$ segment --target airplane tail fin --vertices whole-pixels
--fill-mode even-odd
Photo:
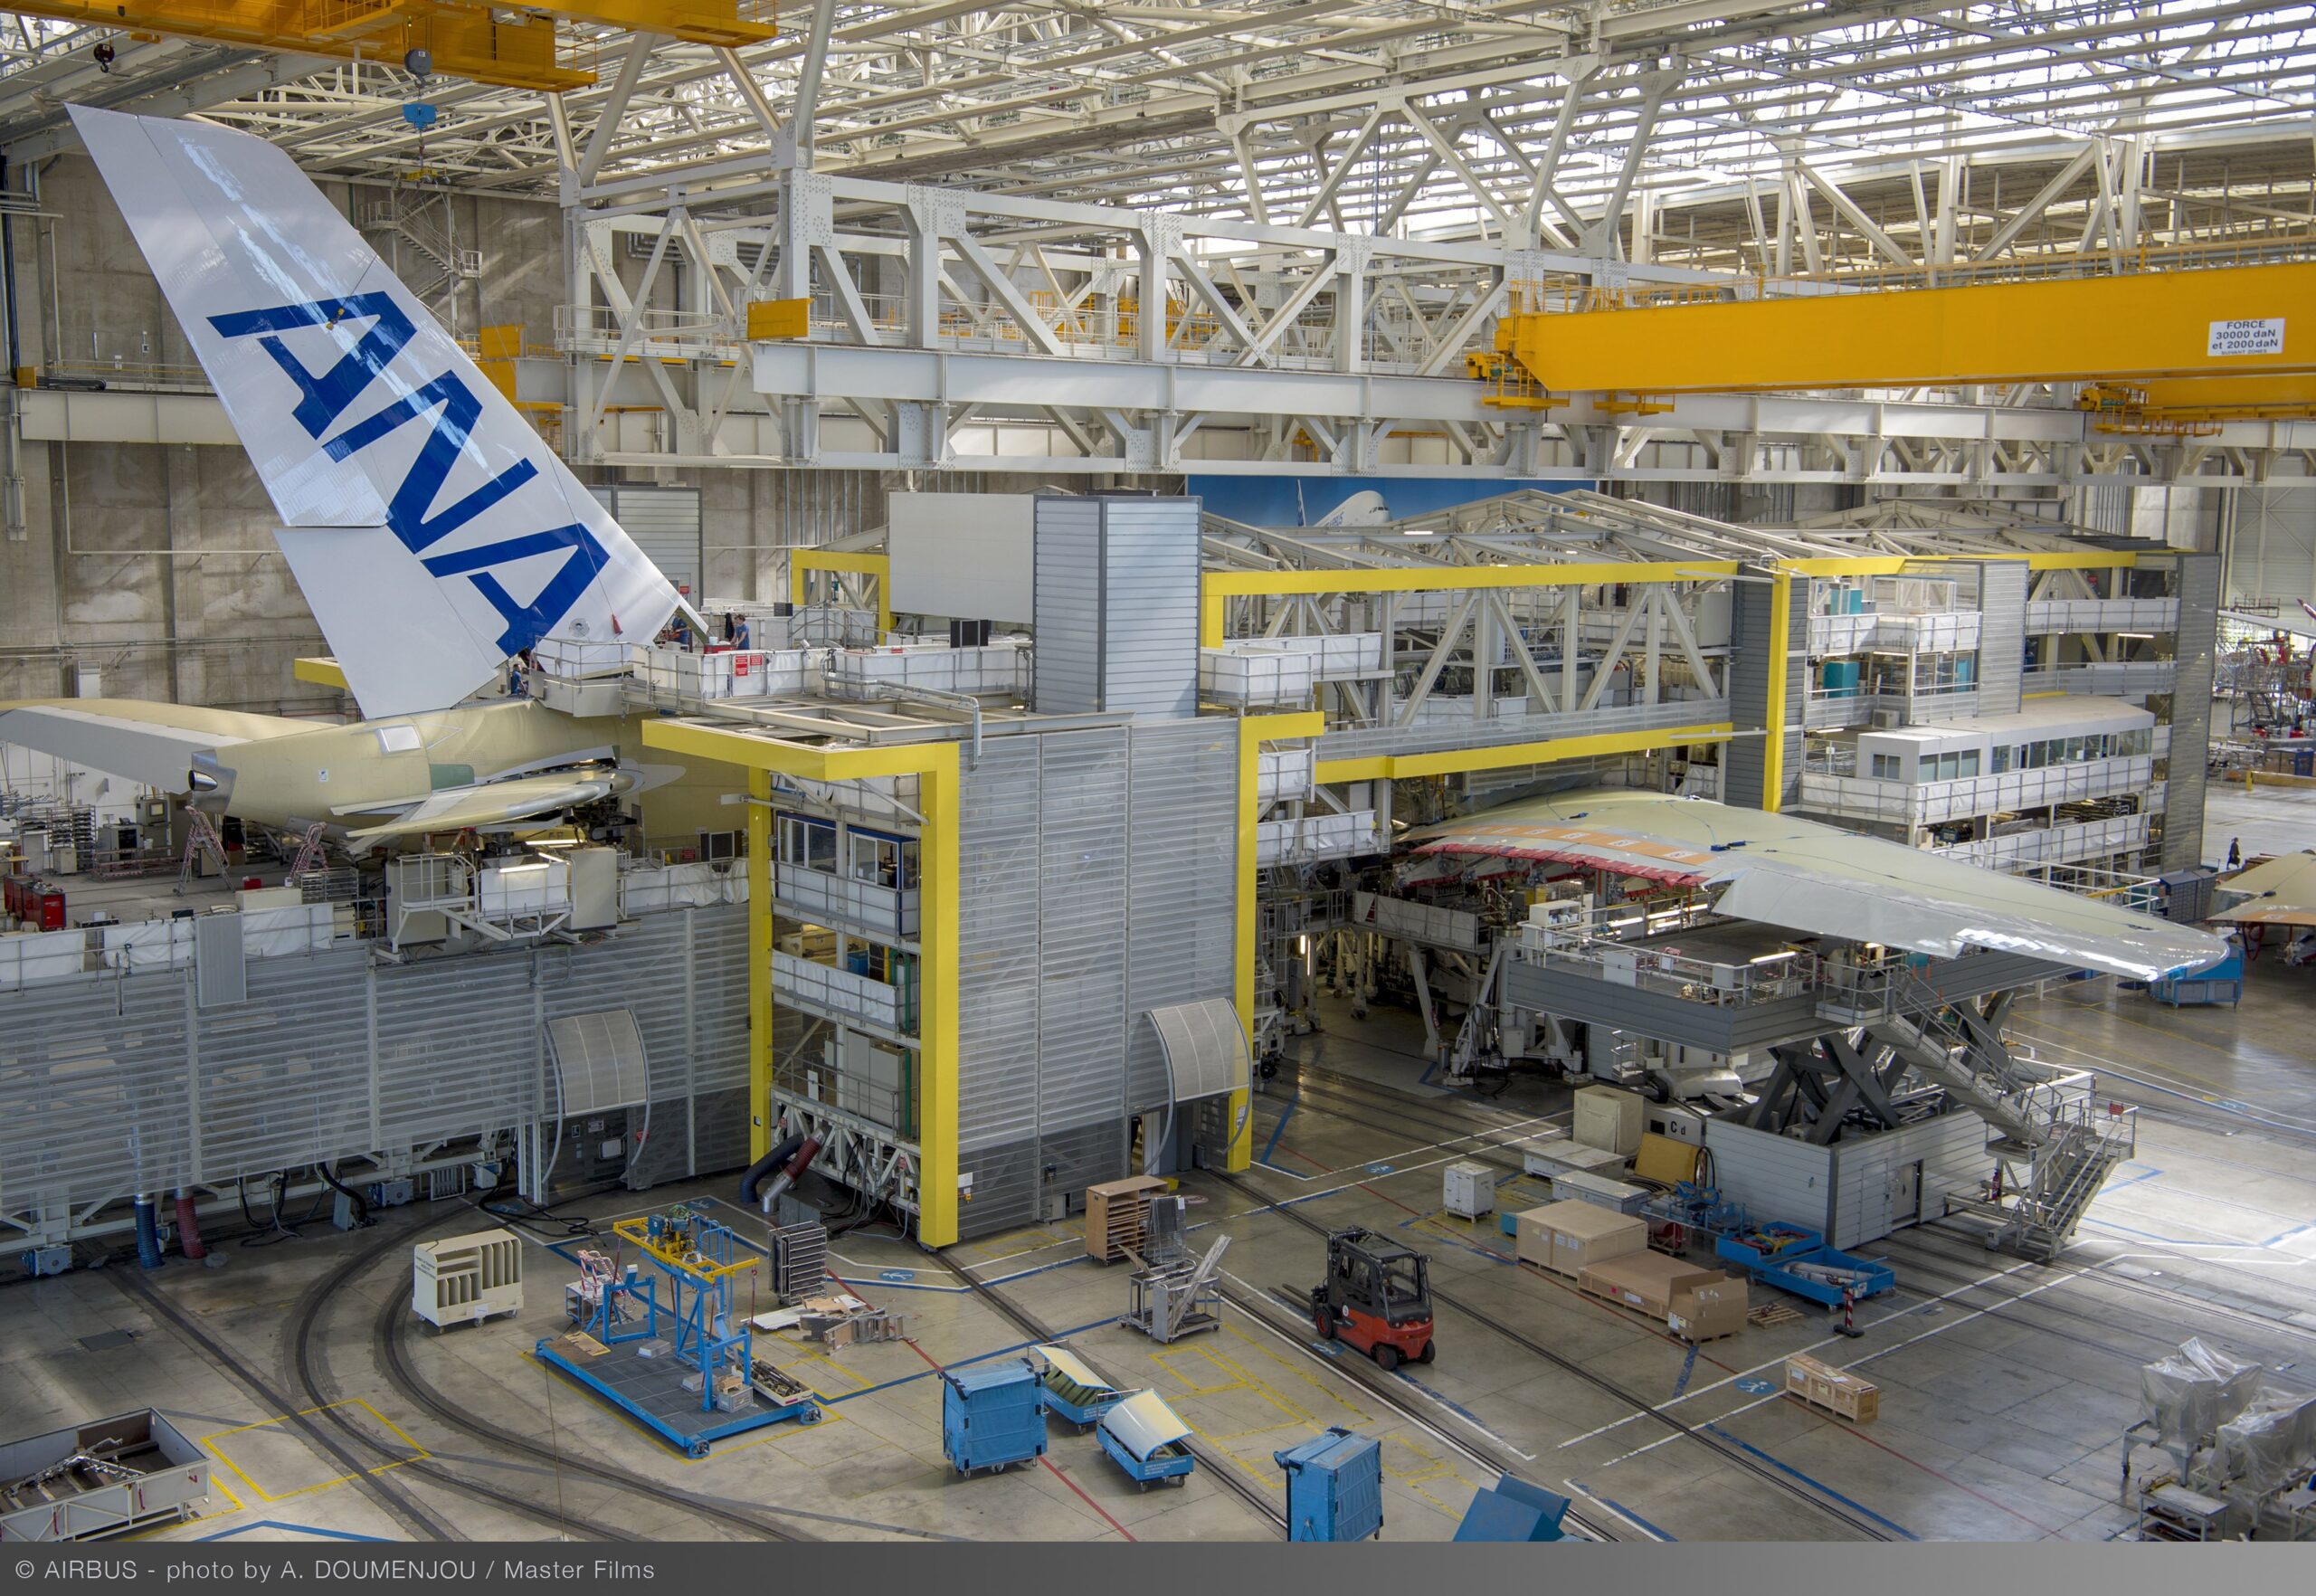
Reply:
[[[680,603],[676,590],[287,155],[261,139],[213,126],[71,107],[73,119],[284,522],[279,541],[365,714],[376,716],[444,708],[488,681],[506,660],[547,637],[648,641]]]

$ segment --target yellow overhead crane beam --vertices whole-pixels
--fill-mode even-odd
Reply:
[[[399,63],[411,50],[427,50],[435,72],[494,86],[555,92],[591,86],[598,81],[558,34],[556,18],[672,36],[686,42],[733,48],[774,38],[773,0],[580,0],[577,4],[525,5],[518,14],[476,0],[30,0],[9,8],[31,15],[143,34],[202,39],[286,53]]]
[[[2198,386],[2316,373],[2316,261],[1909,289],[1806,292],[1752,299],[1556,312],[1526,310],[1499,320],[1496,350],[1545,394],[1592,393],[1660,395],[1695,392],[1772,391],[2031,382],[2145,382],[2149,404],[2196,404]]]

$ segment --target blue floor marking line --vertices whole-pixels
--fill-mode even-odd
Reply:
[[[1513,1257],[1438,1230],[1424,1231],[1426,1239],[1444,1241],[1501,1264],[1513,1265],[1518,1260]],[[1438,1218],[1445,1210],[1412,1217],[1400,1222],[1399,1228],[1409,1229],[1423,1221]]]
[[[1285,1106],[1257,1162],[1267,1167],[1274,1167],[1269,1163],[1270,1155],[1277,1145],[1286,1126],[1299,1103],[1299,1087]]]
[[[1053,1337],[1021,1342],[947,1363],[943,1367],[950,1369],[959,1368],[1063,1339],[1098,1327],[1116,1323],[1117,1316],[1110,1316],[1076,1327],[1058,1332]],[[822,1400],[830,1403],[841,1402],[936,1376],[942,1370],[927,1369],[878,1384]]]
[[[1698,1357],[1698,1344],[1691,1342],[1681,1371],[1673,1392],[1673,1396],[1676,1399],[1684,1395],[1693,1375]]]
[[[1719,1425],[1708,1424],[1702,1427],[1707,1431],[1736,1446],[1747,1453],[1803,1482],[1832,1500],[1860,1514],[1910,1541],[1917,1542],[1922,1538],[1903,1526],[1833,1489],[1802,1471],[1735,1436]]]
[[[1573,1488],[1609,1507],[1618,1515],[1663,1542],[1673,1543],[1676,1538],[1616,1500],[1595,1492],[1581,1483],[1571,1479],[1567,1482]]]
[[[1470,1410],[1410,1373],[1402,1367],[1397,1371],[1399,1378],[1410,1384],[1437,1403],[1462,1418],[1483,1434],[1526,1460],[1534,1461],[1534,1456],[1514,1446],[1502,1435],[1489,1428]]]
[[[335,1540],[385,1544],[390,1538],[267,1519],[195,1538],[201,1543],[223,1541],[263,1529],[271,1529]]]

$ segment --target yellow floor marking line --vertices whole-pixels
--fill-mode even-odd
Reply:
[[[365,1399],[352,1398],[300,1411],[259,1422],[214,1432],[202,1438],[202,1444],[247,1485],[258,1497],[267,1502],[285,1501],[333,1487],[356,1478],[373,1476],[432,1455]],[[294,1417],[304,1417],[346,1406],[357,1406],[371,1415],[384,1428],[412,1449],[412,1457],[390,1460],[375,1467],[277,1495],[263,1490],[219,1443],[223,1438],[273,1428]]]

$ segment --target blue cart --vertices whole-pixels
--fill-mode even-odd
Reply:
[[[978,1367],[944,1370],[943,1431],[944,1454],[961,1476],[1005,1469],[1043,1456],[1047,1447],[1041,1382],[1028,1359],[1015,1358]]]
[[[1275,1461],[1286,1474],[1289,1542],[1354,1542],[1380,1534],[1383,1522],[1379,1442],[1337,1426],[1296,1447],[1274,1453]]]
[[[1196,1463],[1186,1444],[1191,1431],[1154,1391],[1142,1391],[1108,1408],[1095,1429],[1103,1449],[1145,1491],[1151,1484],[1167,1480],[1179,1487],[1184,1484]]]
[[[1081,1434],[1094,1426],[1107,1411],[1125,1400],[1129,1393],[1111,1386],[1075,1354],[1061,1346],[1047,1345],[1035,1349],[1047,1363],[1042,1387],[1042,1401],[1045,1411],[1072,1424]]]
[[[1842,1252],[1827,1243],[1822,1232],[1783,1221],[1771,1221],[1756,1229],[1721,1237],[1716,1243],[1717,1257],[1771,1286],[1831,1307],[1842,1305],[1846,1290],[1858,1302],[1895,1287],[1894,1269],[1886,1262]]]

